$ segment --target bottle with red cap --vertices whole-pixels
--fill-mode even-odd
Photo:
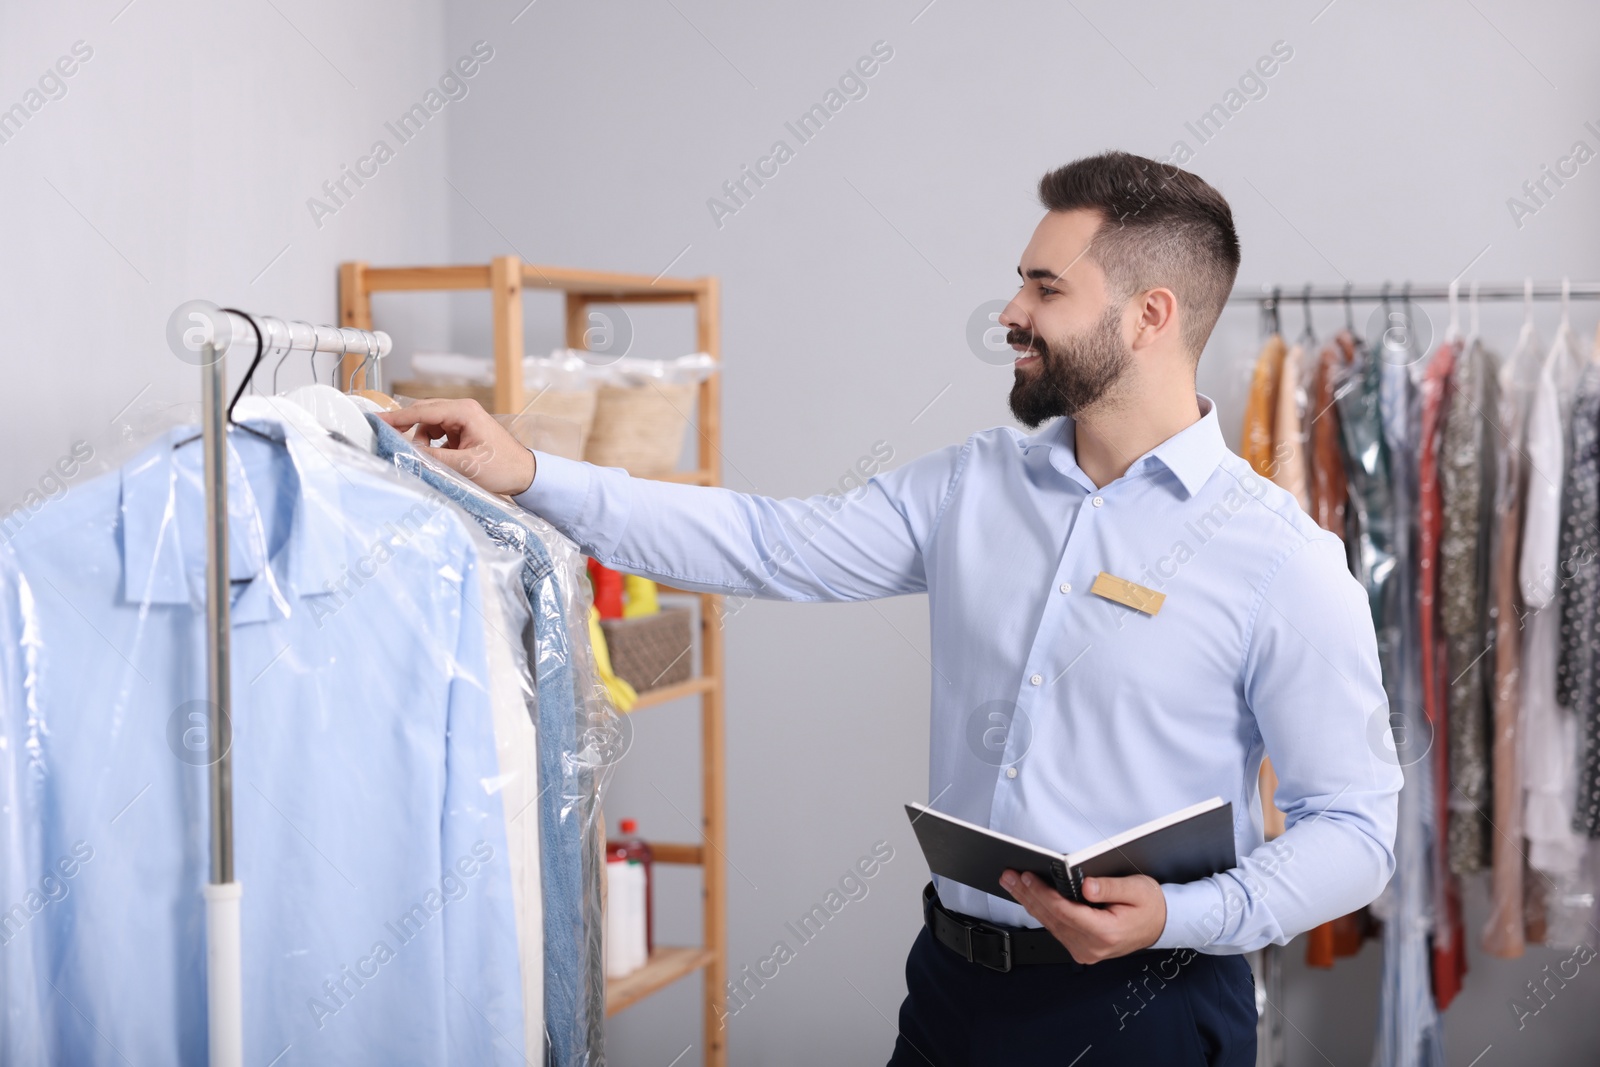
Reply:
[[[635,836],[637,832],[636,820],[629,818],[620,819],[619,826],[622,837],[607,841],[607,861],[636,862],[642,866],[644,872],[646,945],[647,953],[653,953],[654,946],[653,931],[653,853],[647,842]]]

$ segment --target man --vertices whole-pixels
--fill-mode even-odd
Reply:
[[[1400,771],[1379,740],[1388,723],[1371,614],[1339,541],[1225,447],[1214,404],[1195,390],[1196,362],[1232,288],[1240,253],[1227,201],[1196,175],[1115,151],[1062,166],[1039,184],[1045,214],[1021,257],[1021,288],[1000,318],[1017,353],[1010,409],[1034,434],[997,427],[878,476],[854,496],[786,500],[650,481],[522,449],[473,402],[428,401],[384,417],[449,440],[433,454],[554,523],[605,564],[697,590],[795,600],[848,600],[927,591],[934,666],[929,794],[937,809],[1054,850],[1078,848],[1214,795],[1234,802],[1239,867],[1188,885],[1159,885],[1147,876],[1088,880],[1084,893],[1096,907],[1070,902],[1031,875],[1005,877],[1016,903],[941,879],[924,892],[924,927],[911,950],[893,1064],[1046,1063],[1254,1064],[1254,982],[1242,954],[1368,904],[1390,878]],[[1256,774],[1264,752],[1272,755],[1288,832],[1264,843]],[[1164,594],[1162,603],[1093,590],[1100,572]]]

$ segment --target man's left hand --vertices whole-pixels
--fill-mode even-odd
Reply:
[[[1093,907],[1067,900],[1050,884],[1034,874],[1005,871],[1000,882],[1023,907],[1062,943],[1078,963],[1091,964],[1147,948],[1160,938],[1166,923],[1166,902],[1158,882],[1145,875],[1111,878],[1089,878],[1084,881],[1083,892],[1086,899],[1106,907]]]

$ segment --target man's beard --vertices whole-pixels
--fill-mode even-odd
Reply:
[[[1058,415],[1073,416],[1101,399],[1126,372],[1133,358],[1121,335],[1121,307],[1108,307],[1098,323],[1076,336],[1051,343],[1026,330],[1010,330],[1007,335],[1008,343],[1029,345],[1039,357],[1031,370],[1017,369],[1009,403],[1015,419],[1031,429]]]

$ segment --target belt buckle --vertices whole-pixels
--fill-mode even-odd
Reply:
[[[992,970],[1002,973],[1008,973],[1012,968],[1012,957],[1010,932],[981,923],[963,924],[965,935],[965,956],[968,962],[976,963]],[[975,957],[972,949],[974,932],[998,935],[1001,961],[998,965]]]

